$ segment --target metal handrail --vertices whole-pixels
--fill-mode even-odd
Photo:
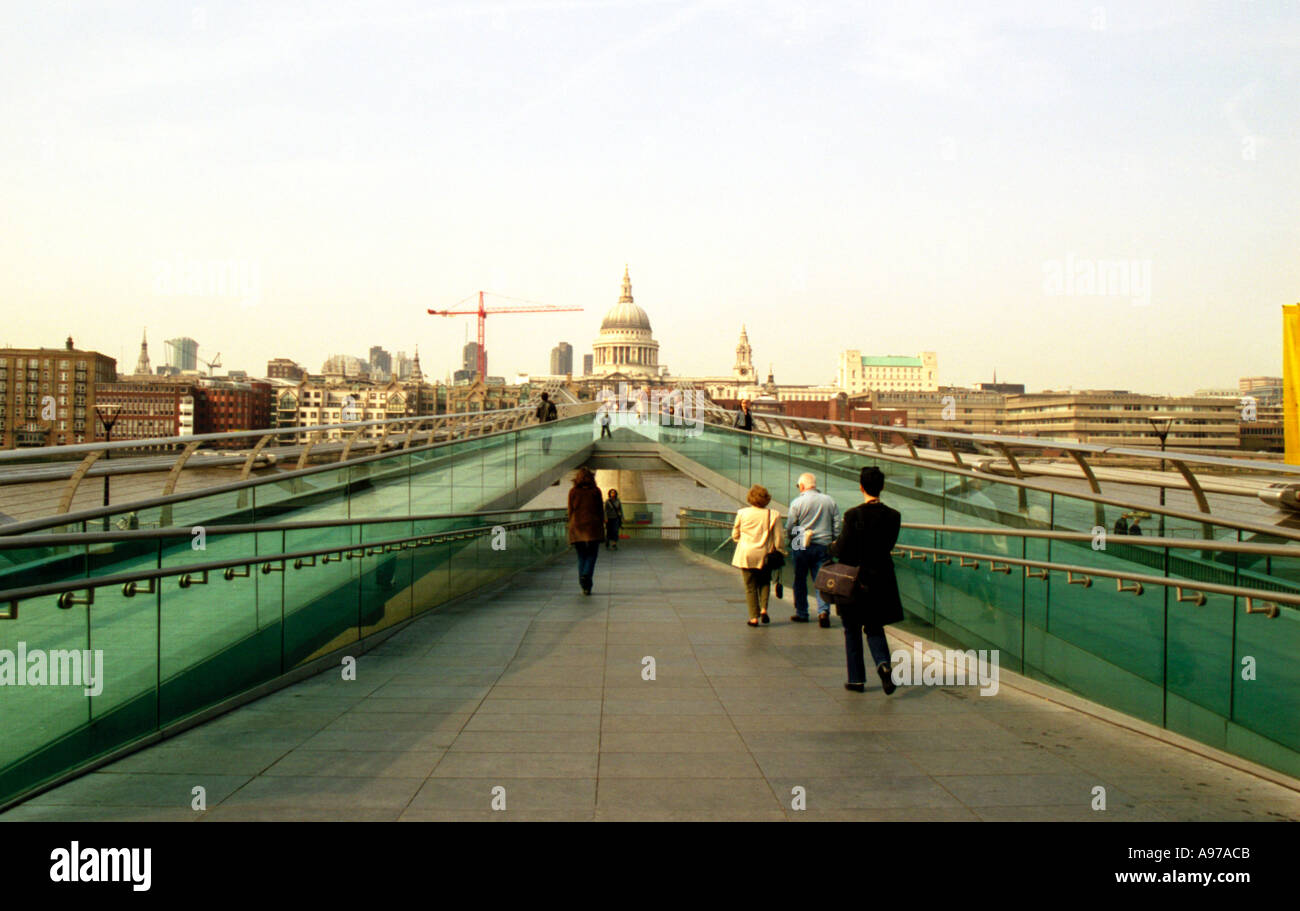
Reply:
[[[96,589],[173,576],[198,575],[226,569],[242,568],[307,559],[330,554],[354,553],[368,549],[407,545],[422,547],[454,540],[491,534],[495,528],[525,528],[566,522],[564,516],[428,533],[381,540],[340,544],[329,547],[272,554],[262,554],[224,560],[138,570],[90,578],[82,578],[0,591],[0,602],[10,602],[8,615],[0,615],[0,620],[17,619],[17,602],[29,598]],[[305,564],[304,569],[315,564]]]
[[[108,543],[121,543],[133,541],[191,537],[195,528],[202,527],[208,537],[229,534],[260,533],[350,526],[445,520],[556,511],[564,507],[490,510],[456,513],[425,514],[397,517],[375,517],[270,523],[214,525],[172,526],[154,529],[140,529],[103,532],[80,532],[0,537],[0,551],[5,550],[65,545]]]
[[[1300,530],[1214,515],[1210,511],[1202,493],[1197,504],[1206,508],[1195,512],[1166,506],[1162,507],[1101,495],[1099,486],[1095,492],[1068,492],[1022,477],[996,477],[996,483],[1003,484],[1056,496],[1064,496],[1093,503],[1141,510],[1187,521],[1202,523],[1210,521],[1222,527],[1300,540]],[[870,451],[827,441],[794,438],[761,431],[738,431],[729,422],[713,425],[737,434],[745,434],[783,442],[793,441],[806,446],[815,446],[906,466],[981,481],[992,481],[990,474],[977,472],[964,463],[943,464],[879,450]],[[832,422],[843,426],[896,431],[901,429],[845,422]],[[1046,448],[1058,448],[1068,451],[1071,446],[1087,448],[1088,444],[1048,443],[1039,441]],[[1178,466],[1183,458],[1179,453],[1166,451],[1164,460]],[[1186,465],[1181,465],[1183,477],[1196,480]],[[735,415],[715,406],[708,414]],[[755,414],[755,418],[776,420],[784,417]],[[1143,486],[1137,481],[1123,481],[1124,486]],[[934,435],[940,432],[918,431],[916,435]],[[1008,442],[995,437],[983,437],[1001,443]],[[804,423],[813,419],[784,419]],[[1189,488],[1196,494],[1201,490],[1197,485]],[[1300,471],[1300,466],[1290,466],[1296,471]],[[1083,458],[1080,450],[1077,461]],[[1154,459],[1160,460],[1157,450]]]
[[[916,554],[941,556],[949,558],[958,557],[960,567],[978,569],[981,562],[990,564],[990,572],[998,572],[997,566],[1017,565],[1026,568],[1067,573],[1067,582],[1086,584],[1085,580],[1093,575],[1116,579],[1120,592],[1133,591],[1121,585],[1127,581],[1178,589],[1180,595],[1185,591],[1218,593],[1268,603],[1280,603],[1300,609],[1300,594],[1227,585],[1146,574],[1115,571],[1097,567],[1018,558],[1003,555],[909,544],[896,544],[892,555],[917,559]],[[690,522],[706,526],[730,528],[731,523],[704,517],[682,516]],[[1178,539],[1158,538],[1142,538],[1141,543],[1162,546],[1179,546],[1187,543]],[[977,532],[995,536],[1003,532],[995,529],[962,529],[967,532]],[[1215,549],[1213,541],[1198,545],[1186,545],[1200,549]],[[1038,578],[1046,581],[1046,577],[1026,572],[1027,578]],[[1076,535],[1077,539],[1090,540],[1091,535]],[[1267,612],[1267,608],[1247,611],[1251,613]],[[1250,546],[1238,545],[1233,550]],[[1142,594],[1140,587],[1133,594]],[[1073,579],[1076,574],[1082,578]]]
[[[1240,542],[1146,536],[1114,535],[1107,531],[1107,542],[1139,546],[1164,547],[1203,551],[1208,550],[1270,556],[1300,557],[1300,547],[1281,545],[1262,545]],[[939,525],[926,523],[905,523],[899,526],[905,530],[937,531],[946,533],[980,535],[995,537],[1037,538],[1066,541],[1091,542],[1096,538],[1091,533],[1033,529],[999,528]],[[685,515],[689,521],[713,527],[731,528],[734,523],[702,516]],[[896,545],[908,548],[913,545]]]
[[[393,424],[430,421],[444,419],[449,420],[501,416],[522,412],[530,413],[535,409],[530,406],[517,406],[513,408],[487,411],[451,412],[434,415],[406,415],[402,417],[323,425],[282,427],[230,432],[117,441],[113,442],[87,443],[5,450],[0,452],[0,462],[38,460],[43,456],[60,455],[166,446],[179,446],[192,442],[205,442],[284,435],[353,430]]]
[[[900,426],[867,424],[849,421],[829,420],[752,412],[754,418],[777,422],[821,425],[831,430],[825,435],[843,438],[838,427],[862,429],[877,432],[894,433],[907,437],[927,437],[957,441],[986,443],[996,447],[1005,445],[1031,449],[1070,451],[1095,455],[1116,455],[1160,461],[1180,461],[1219,467],[1231,467],[1246,470],[1261,471],[1260,463],[1256,461],[1186,453],[1176,449],[1161,450],[1121,446],[1109,446],[1025,437],[1009,434],[975,434]],[[1283,463],[1268,463],[1267,471],[1295,475],[1300,481],[1300,465],[1290,465]],[[736,412],[713,405],[704,409],[706,414],[734,419]]]
[[[1292,594],[1280,591],[1258,589],[1168,577],[1115,571],[1097,567],[1035,560],[941,548],[932,548],[919,545],[896,545],[897,550],[911,553],[936,554],[983,561],[993,564],[1012,565],[1059,572],[1086,577],[1099,576],[1115,579],[1121,583],[1126,580],[1196,592],[1208,592],[1269,602],[1281,603],[1300,609],[1300,593]],[[1027,577],[1046,579],[1038,576],[1031,576],[1026,572]]]
[[[462,442],[459,438],[422,444],[406,449],[357,456],[344,463],[330,463],[286,471],[267,477],[244,479],[191,491],[135,500],[109,507],[99,507],[23,521],[0,526],[0,537],[20,534],[39,529],[75,524],[129,511],[137,511],[223,493],[228,493],[268,484],[281,483],[314,474],[338,470],[340,465],[355,466],[385,459],[392,459],[404,454],[424,452]],[[487,439],[518,432],[519,428],[511,427],[479,435],[473,439]],[[586,412],[573,407],[577,413],[560,419],[555,423],[581,416]]]

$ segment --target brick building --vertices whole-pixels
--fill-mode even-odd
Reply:
[[[0,449],[76,444],[93,441],[96,428],[95,407],[98,386],[116,380],[116,360],[96,352],[76,349],[70,336],[63,349],[0,349]]]

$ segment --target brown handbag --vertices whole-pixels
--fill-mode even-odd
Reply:
[[[855,591],[858,585],[860,568],[840,563],[828,563],[819,570],[815,582],[815,587],[825,600],[836,605],[837,609],[848,605],[856,598]]]

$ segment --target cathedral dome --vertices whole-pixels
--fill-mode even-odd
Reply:
[[[658,375],[661,368],[658,361],[658,344],[653,337],[650,321],[645,311],[633,302],[630,277],[625,265],[621,298],[605,315],[597,338],[593,344],[593,372],[599,376],[621,375],[650,378]]]
[[[620,300],[615,306],[608,311],[601,325],[601,330],[620,329],[630,329],[651,331],[650,321],[644,310],[633,302],[631,290],[630,276],[625,265],[625,272]]]
[[[601,324],[601,330],[618,329],[639,329],[647,331],[651,330],[650,322],[646,313],[641,307],[630,301],[621,301],[607,312]]]

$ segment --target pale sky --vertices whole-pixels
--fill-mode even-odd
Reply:
[[[1293,2],[1050,3],[830,3],[561,0],[325,3],[4,3],[0,15],[0,344],[59,346],[68,335],[133,367],[145,325],[155,365],[164,361],[163,338],[190,335],[227,367],[261,374],[269,357],[289,356],[316,372],[329,354],[419,348],[425,372],[440,378],[457,366],[469,319],[427,316],[482,289],[584,312],[488,318],[490,373],[546,372],[555,342],[573,343],[578,370],[630,264],[635,300],[649,312],[663,361],[676,375],[729,373],[741,324],[747,324],[759,371],[790,383],[830,382],[842,348],[884,355],[936,350],[942,384],[1006,380],[1040,388],[1115,388],[1181,393],[1281,371],[1280,305],[1300,301],[1300,5]],[[177,277],[193,268],[228,284],[223,293],[189,294]],[[1082,281],[1097,263],[1111,263],[1103,288]]]

